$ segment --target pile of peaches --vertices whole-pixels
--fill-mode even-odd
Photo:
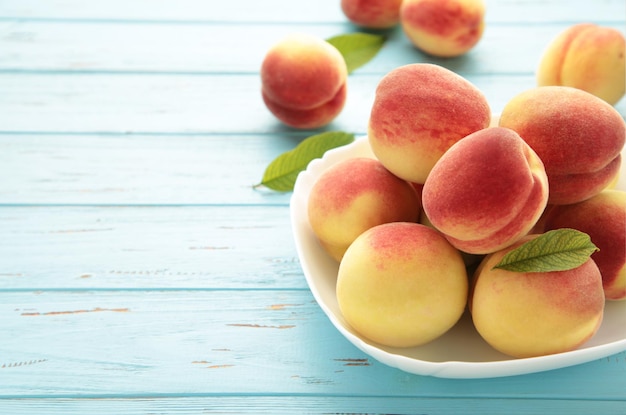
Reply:
[[[495,118],[483,93],[465,78],[439,65],[416,63],[399,67],[386,74],[377,85],[368,123],[368,141],[375,158],[349,158],[324,170],[310,191],[307,213],[311,229],[326,252],[339,263],[336,291],[338,304],[347,323],[363,337],[390,347],[416,347],[438,338],[454,326],[468,309],[477,332],[494,348],[512,357],[534,357],[573,350],[589,340],[601,325],[606,301],[626,300],[626,192],[613,188],[619,177],[626,136],[626,122],[613,106],[624,94],[624,37],[594,25],[572,26],[547,49],[538,72],[538,86],[514,95]],[[269,50],[261,69],[263,100],[272,113],[285,124],[298,128],[315,128],[330,123],[345,103],[347,71],[341,54],[325,41],[304,35],[293,35]],[[399,18],[413,43],[430,54],[430,47],[452,56],[463,53],[480,38],[484,8],[479,0],[435,2],[428,0],[380,1],[400,7],[395,17],[378,11],[369,14],[391,24]],[[579,266],[555,271],[512,271],[495,267],[506,254],[552,229],[572,228],[588,234],[598,250]],[[418,25],[416,8],[436,4],[461,3],[461,11],[478,10],[479,24],[473,26],[474,42],[465,42],[466,48],[453,49],[464,37],[461,31],[443,31]],[[347,16],[356,23],[367,14],[350,7],[361,2],[341,1]],[[598,57],[587,41],[601,37],[602,51],[618,51]],[[577,56],[571,66],[567,57]]]
[[[379,82],[371,111],[367,139],[375,158],[348,158],[328,168],[317,179],[310,192],[307,213],[311,229],[326,252],[339,263],[336,291],[340,311],[348,324],[361,335],[380,344],[395,347],[419,346],[437,338],[454,326],[468,307],[476,330],[494,348],[513,357],[532,357],[574,350],[596,334],[604,316],[605,300],[626,300],[626,192],[611,189],[619,174],[626,134],[625,123],[620,114],[604,100],[576,88],[560,86],[535,87],[511,98],[498,118],[493,118],[483,93],[464,78],[438,65],[416,63],[394,69]],[[575,229],[588,234],[598,250],[579,266],[565,270],[517,272],[495,267],[506,254],[547,231],[564,228]]]

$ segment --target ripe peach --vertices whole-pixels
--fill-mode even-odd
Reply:
[[[588,259],[582,266],[566,271],[520,273],[494,268],[506,253],[538,235],[529,235],[512,246],[485,257],[475,272],[468,304],[475,327],[484,340],[497,350],[514,357],[532,357],[570,351],[583,344],[595,334],[603,319],[605,301],[600,272],[592,258]]]
[[[269,110],[282,122],[296,128],[317,128],[328,124],[342,111],[346,98],[347,65],[339,50],[324,40],[307,34],[292,34],[281,40],[267,52],[261,66],[262,97]]]
[[[494,252],[512,244],[527,234],[539,219],[547,203],[548,195],[548,181],[542,162],[534,151],[513,130],[497,127],[491,127],[472,133],[452,146],[441,158],[433,168],[424,185],[422,195],[423,210],[433,226],[443,233],[453,246],[462,251],[473,254],[485,254]]]
[[[345,83],[333,98],[324,104],[318,107],[303,110],[290,108],[279,105],[269,99],[263,91],[262,95],[264,102],[269,110],[280,120],[285,124],[296,128],[305,129],[312,129],[328,125],[341,111],[345,103],[347,95],[347,88]]]
[[[424,344],[442,335],[454,326],[464,312],[467,300],[468,282],[465,266],[459,252],[451,246],[438,231],[420,224],[396,222],[376,226],[361,234],[348,249],[339,267],[336,289],[337,300],[343,316],[349,325],[364,337],[384,345],[395,347],[409,347]]]
[[[346,17],[355,24],[366,28],[375,29],[383,29],[390,28],[399,23],[399,11],[402,0],[341,0],[341,8]]]
[[[576,88],[561,86],[545,86],[530,89],[515,96],[505,105],[500,117],[499,126],[515,130],[535,151],[543,161],[550,184],[549,204],[567,204],[579,202],[597,194],[611,182],[619,171],[621,163],[621,153],[626,137],[626,128],[624,120],[616,109],[596,96]]]
[[[389,172],[378,160],[367,158],[351,158],[332,166],[317,179],[311,190],[308,202],[308,216],[311,227],[323,248],[336,260],[340,261],[345,251],[358,235],[375,225],[396,221],[417,222],[421,207],[421,202],[412,185]]]
[[[626,41],[623,34],[618,30],[589,23],[580,23],[569,27],[554,38],[543,53],[537,72],[537,86],[558,85],[579,88],[595,95],[612,105],[616,104],[625,94],[626,71],[625,58]]]
[[[605,295],[607,300],[626,300],[626,192],[618,190],[604,190],[596,196],[576,204],[554,206],[547,215],[544,225],[546,231],[561,228],[572,228],[587,233],[599,250],[592,254],[592,258],[597,264],[602,276]]]
[[[483,0],[403,0],[400,12],[400,21],[405,34],[417,48],[431,55],[442,57],[454,57],[465,53],[475,46],[482,37],[484,30],[485,5]]]
[[[423,184],[428,174],[437,161],[450,146],[467,135],[488,126],[491,118],[490,108],[486,98],[480,90],[464,78],[445,68],[434,64],[415,63],[399,67],[387,73],[378,84],[369,120],[368,131],[369,142],[376,157],[391,171],[398,176],[411,182]]]

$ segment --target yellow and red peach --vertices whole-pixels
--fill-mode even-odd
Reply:
[[[536,224],[547,204],[549,190],[547,178],[542,161],[515,131],[499,127],[491,127],[473,133],[454,144],[441,158],[433,168],[424,185],[422,195],[423,210],[432,225],[444,234],[451,244],[460,250],[472,254],[487,254],[507,247],[526,235]]]
[[[402,0],[341,0],[341,8],[345,16],[353,23],[362,27],[373,29],[383,29],[390,28],[399,23],[399,11]]]
[[[262,97],[269,110],[281,121],[287,125],[297,128],[316,128],[324,126],[331,122],[342,110],[346,100],[347,76],[347,67],[344,58],[336,48],[321,38],[304,34],[292,34],[275,44],[265,55],[261,68]]]
[[[376,226],[363,233],[350,245],[339,267],[336,289],[337,300],[343,317],[357,333],[375,342],[392,347],[409,347],[424,344],[442,335],[455,325],[465,310],[468,290],[468,279],[464,263],[459,252],[449,244],[438,231],[420,224],[396,222]]]
[[[400,9],[400,22],[407,37],[418,49],[431,55],[442,57],[452,57],[462,55],[474,47],[482,37],[484,30],[485,5],[483,0],[404,0]]]
[[[420,63],[403,65],[391,71],[382,78],[377,87],[368,125],[368,138],[374,154],[388,169],[398,176],[408,181],[423,184],[428,174],[439,158],[456,142],[467,135],[488,126],[491,118],[491,111],[486,98],[480,90],[463,77],[439,65]]]
[[[349,245],[363,232],[376,225],[394,221],[417,222],[421,207],[421,201],[412,185],[389,172],[378,160],[358,157],[345,160],[332,166],[318,177],[311,190],[308,201],[308,217],[313,232],[322,246],[335,260],[340,261]]]
[[[483,339],[494,348],[505,354],[518,358],[533,357],[570,351],[582,345],[596,333],[603,319],[605,300],[600,272],[594,261],[590,258],[582,265],[576,268],[564,271],[540,272],[515,272],[494,268],[506,253],[538,235],[528,235],[514,245],[485,257],[475,272],[468,303],[474,325]]]
[[[625,121],[616,109],[596,96],[576,88],[561,86],[543,86],[529,89],[515,96],[505,105],[500,117],[499,126],[515,130],[535,151],[543,161],[550,184],[549,204],[571,204],[590,198],[605,188],[614,178],[619,171],[621,163],[621,153],[626,137]]]
[[[580,23],[571,26],[556,36],[547,47],[542,56],[537,72],[537,82],[538,86],[558,85],[579,88],[597,96],[612,105],[616,104],[625,94],[626,72],[625,56],[626,52],[626,42],[623,34],[616,29],[589,23]]]
[[[591,257],[596,263],[601,272],[606,300],[626,300],[626,192],[618,190],[605,190],[593,197],[575,204],[554,206],[547,214],[544,224],[545,231],[561,228],[572,228],[587,233],[599,250],[593,253]]]

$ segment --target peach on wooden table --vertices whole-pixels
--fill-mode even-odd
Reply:
[[[626,125],[620,113],[608,103],[590,93],[576,88],[563,86],[545,86],[528,89],[511,98],[500,113],[499,126],[515,130],[535,151],[544,163],[550,185],[549,204],[567,204],[579,202],[595,195],[608,186],[619,172],[621,164],[621,154],[626,138]]]
[[[580,346],[594,336],[603,320],[605,300],[600,272],[593,259],[589,258],[584,264],[566,271],[534,272],[516,272],[495,268],[505,254],[537,235],[528,235],[514,245],[486,256],[475,271],[468,303],[474,325],[483,339],[493,347],[503,353],[518,358],[533,357],[570,351]]]
[[[345,104],[347,96],[347,86],[345,83],[333,98],[320,106],[308,109],[296,109],[279,105],[268,98],[263,91],[262,95],[265,105],[275,116],[285,124],[296,128],[305,129],[313,129],[327,125],[335,119],[342,110]]]
[[[455,248],[471,254],[487,254],[507,247],[526,235],[536,224],[547,204],[549,190],[547,177],[542,161],[515,131],[499,127],[490,127],[471,134],[454,144],[434,166],[423,187],[422,196],[423,209],[431,224],[443,233]]]
[[[345,251],[358,235],[372,227],[383,223],[399,221],[410,222],[417,222],[421,208],[421,201],[412,185],[389,172],[378,160],[362,157],[357,157],[345,160],[331,167],[319,176],[311,189],[308,201],[308,217],[312,230],[322,246],[335,260],[340,261]]]
[[[594,244],[598,247],[599,251],[593,253],[591,257],[596,263],[601,272],[606,300],[626,300],[626,192],[619,190],[605,190],[593,197],[577,204],[553,206],[546,215],[544,226],[545,231],[562,228],[572,228],[588,234]]]
[[[366,28],[375,29],[383,29],[390,28],[399,23],[399,19],[400,6],[403,0],[341,0],[341,8],[346,17],[355,24]]]
[[[595,95],[612,105],[616,104],[624,95],[626,90],[626,56],[626,42],[624,36],[619,30],[590,23],[578,23],[569,27],[557,35],[546,48],[540,61],[537,71],[537,86],[559,85],[579,88]]]
[[[488,126],[491,119],[490,107],[484,94],[475,86],[459,75],[439,65],[420,63],[399,66],[385,75],[377,86],[368,124],[368,138],[374,154],[388,169],[398,176],[411,182],[423,184],[430,171],[440,157],[456,142],[467,135]]]
[[[467,304],[468,280],[465,266],[460,254],[438,231],[420,224],[396,222],[374,227],[360,235],[348,249],[339,267],[336,294],[341,313],[351,327],[364,337],[381,344],[394,347],[409,347],[424,344],[442,335],[455,325],[463,313]]]
[[[484,30],[485,5],[483,0],[403,0],[400,12],[400,19],[403,30],[411,42],[419,49],[428,54],[441,57],[452,57],[462,55],[474,47],[482,37]]]
[[[270,111],[285,124],[298,128],[316,128],[326,125],[340,113],[345,103],[346,97],[347,67],[344,58],[336,48],[324,40],[312,35],[296,33],[282,39],[269,49],[265,56],[260,69],[263,99]]]

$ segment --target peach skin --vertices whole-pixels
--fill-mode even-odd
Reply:
[[[345,83],[333,98],[329,101],[317,107],[303,110],[284,107],[270,100],[264,92],[262,92],[262,97],[268,109],[280,120],[285,124],[295,128],[306,129],[315,129],[327,125],[335,119],[342,110],[346,101],[347,95],[347,88]]]
[[[432,225],[444,234],[454,247],[469,254],[487,254],[507,247],[526,235],[535,225],[546,206],[549,192],[547,178],[542,161],[515,131],[499,127],[490,127],[469,135],[452,146],[434,166],[424,185],[422,193],[423,211]]]
[[[346,17],[353,23],[359,26],[372,29],[385,29],[390,28],[399,23],[399,13],[402,0],[341,0],[341,8]]]
[[[612,105],[616,104],[625,94],[626,72],[625,58],[626,52],[626,42],[623,34],[616,29],[588,23],[580,23],[569,27],[554,38],[544,52],[537,70],[537,86],[559,85],[579,88],[599,97]]]
[[[409,347],[424,344],[442,335],[455,325],[466,308],[468,287],[468,279],[464,263],[459,252],[450,245],[438,231],[420,224],[396,222],[376,226],[361,234],[348,249],[339,267],[336,289],[337,300],[343,316],[351,327],[363,336],[378,343],[394,347]]]
[[[554,206],[546,215],[544,226],[545,231],[561,228],[572,228],[587,233],[593,242],[599,249],[591,257],[597,264],[602,276],[604,292],[607,300],[626,300],[626,192],[618,190],[604,190],[596,196],[576,204]]]
[[[539,272],[529,272],[523,273],[494,268],[506,253],[538,235],[529,235],[512,246],[485,257],[475,272],[468,303],[474,325],[485,341],[501,352],[514,357],[521,358],[541,356],[574,350],[595,335],[603,319],[605,302],[600,271],[591,257],[581,266],[565,271]]]
[[[401,66],[391,71],[382,78],[377,87],[368,125],[368,138],[374,154],[388,169],[398,176],[408,181],[423,184],[431,169],[448,148],[465,136],[488,126],[491,118],[491,111],[486,98],[480,90],[464,78],[440,65],[417,63]]]
[[[346,97],[347,67],[344,58],[336,48],[324,40],[311,35],[301,34],[292,34],[281,40],[268,51],[264,58],[260,71],[262,87],[262,97],[268,108],[277,118],[286,124],[296,128],[317,128],[327,124],[338,115],[343,108]]]
[[[485,5],[483,0],[403,0],[400,12],[400,19],[402,27],[407,37],[417,48],[430,55],[442,57],[453,57],[461,55],[467,52],[477,44],[482,37],[484,30]]]
[[[515,130],[535,151],[543,161],[550,184],[549,204],[569,204],[579,202],[594,196],[605,188],[613,181],[621,166],[621,153],[626,137],[626,126],[624,120],[618,111],[608,103],[592,94],[576,88],[561,86],[543,86],[529,89],[513,97],[503,108],[498,125]]]
[[[311,227],[321,245],[335,260],[340,261],[348,247],[359,234],[376,225],[396,221],[417,222],[421,208],[421,201],[412,185],[389,172],[378,160],[367,158],[352,158],[334,165],[323,173],[312,187],[308,202],[308,216]]]

